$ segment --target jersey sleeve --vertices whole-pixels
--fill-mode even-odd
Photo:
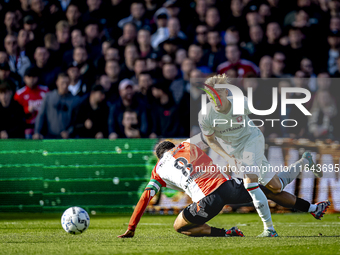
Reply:
[[[212,125],[209,120],[206,116],[202,116],[201,112],[200,111],[198,119],[200,128],[202,132],[205,136],[210,136],[214,134],[215,132],[212,126]]]
[[[157,173],[156,170],[156,166],[152,172],[152,175],[150,180],[147,186],[147,188],[149,188],[153,189],[156,193],[159,192],[160,188],[162,187],[166,187],[166,184],[162,179]]]
[[[132,215],[129,222],[128,230],[135,231],[136,228],[141,218],[144,213],[146,208],[151,200],[161,188],[166,186],[166,184],[156,172],[156,170],[157,164],[156,166],[152,172],[152,174],[151,178],[142,195],[137,205],[136,206]]]
[[[145,210],[155,193],[152,189],[148,188],[146,188],[143,193],[139,201],[136,206],[132,215],[129,222],[128,229],[128,230],[135,231],[136,228]]]

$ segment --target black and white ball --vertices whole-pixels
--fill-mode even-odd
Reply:
[[[88,213],[83,209],[79,207],[69,207],[63,214],[61,219],[61,223],[64,230],[68,233],[76,235],[76,234],[80,234],[87,230],[87,227],[88,229],[90,223],[90,219]]]

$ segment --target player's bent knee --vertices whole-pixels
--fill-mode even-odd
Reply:
[[[178,224],[177,225],[175,220],[173,227],[176,232],[180,232],[180,228]]]
[[[281,192],[282,191],[282,187],[278,177],[277,176],[273,176],[275,177],[271,180],[270,181],[265,187],[269,189],[272,193],[277,194]]]
[[[173,226],[176,231],[179,232],[183,229],[183,227],[187,226],[188,224],[185,220],[183,216],[183,212],[181,212],[177,217],[175,221]]]
[[[269,185],[265,186],[273,193],[275,194],[279,194],[281,191],[281,187],[277,187]]]

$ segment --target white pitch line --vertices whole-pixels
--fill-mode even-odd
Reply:
[[[306,227],[313,226],[318,226],[331,227],[335,225],[339,225],[340,223],[340,222],[327,222],[327,224],[317,223],[308,222],[304,223],[284,223],[276,222],[275,221],[274,226],[280,225],[291,226],[302,226]],[[235,225],[238,226],[249,226],[252,224],[249,224],[239,223]]]

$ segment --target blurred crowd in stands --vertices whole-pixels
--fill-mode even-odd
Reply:
[[[339,135],[339,86],[336,78],[340,76],[340,0],[137,0],[1,0],[0,5],[0,19],[4,21],[0,33],[0,138],[52,139],[57,138],[126,138],[187,137],[199,132],[190,122],[190,102],[199,99],[202,92],[195,83],[190,85],[190,79],[203,79],[215,73],[226,73],[234,84],[245,90],[252,86],[254,93],[254,108],[261,109],[271,108],[271,87],[304,87],[312,92],[312,99],[304,105],[313,115],[306,116],[292,106],[287,111],[287,116],[281,116],[279,107],[271,117],[278,119],[298,119],[300,124],[296,128],[269,127],[261,128],[267,137],[276,137],[338,139]],[[294,98],[305,97],[293,92],[289,97]]]

